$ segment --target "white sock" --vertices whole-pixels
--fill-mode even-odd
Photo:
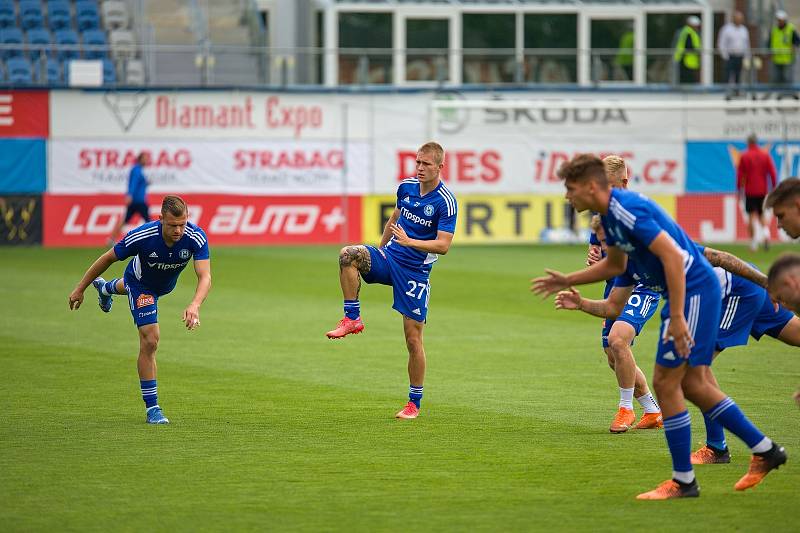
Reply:
[[[638,402],[643,408],[645,413],[656,413],[660,412],[660,408],[652,394],[648,392],[640,397],[636,398]]]
[[[772,447],[772,440],[765,436],[760,442],[750,449],[754,453],[763,453],[769,451]]]
[[[634,388],[625,388],[619,387],[620,397],[619,406],[633,411],[633,406],[632,404]]]
[[[672,471],[672,478],[682,483],[688,484],[694,481],[695,477],[694,471],[692,470],[686,472],[682,472]]]

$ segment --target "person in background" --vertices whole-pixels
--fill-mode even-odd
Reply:
[[[797,32],[794,25],[788,21],[788,16],[786,12],[782,10],[778,10],[775,14],[776,24],[772,27],[768,47],[771,53],[772,58],[771,83],[784,85],[793,83],[794,47],[800,44],[800,37]]]
[[[142,217],[142,223],[146,223],[150,221],[149,212],[149,208],[146,201],[146,197],[148,182],[143,172],[144,167],[148,166],[150,162],[149,155],[145,152],[141,152],[137,157],[136,162],[131,169],[129,173],[126,197],[127,207],[125,217],[119,221],[109,237],[109,245],[114,245],[124,225],[128,223],[137,213]]]
[[[719,34],[717,47],[721,56],[725,61],[725,75],[724,79],[725,83],[733,84],[737,89],[741,82],[741,74],[743,63],[745,57],[750,58],[750,41],[748,28],[744,24],[744,14],[740,11],[734,11],[732,20],[724,25]]]
[[[690,15],[687,19],[686,25],[680,31],[678,35],[674,50],[673,61],[679,66],[679,81],[681,84],[692,83],[698,83],[701,63],[700,60],[700,53],[702,46],[701,39],[699,33],[701,22],[700,18],[694,15]]]
[[[775,166],[768,152],[760,148],[757,143],[757,137],[752,133],[747,140],[748,146],[746,151],[741,154],[737,170],[737,192],[744,198],[745,210],[748,216],[748,224],[751,240],[751,250],[756,251],[760,243],[767,249],[769,240],[769,229],[764,225],[763,208],[765,198],[770,191],[776,188],[777,174]]]

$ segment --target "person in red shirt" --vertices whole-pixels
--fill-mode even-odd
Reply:
[[[751,240],[751,249],[755,251],[761,240],[766,250],[769,240],[769,229],[764,225],[763,212],[764,200],[768,193],[776,187],[777,175],[775,166],[768,152],[760,148],[757,143],[757,137],[752,133],[747,140],[749,148],[741,155],[737,171],[737,190],[740,196],[744,197],[746,211],[748,215],[748,224]]]

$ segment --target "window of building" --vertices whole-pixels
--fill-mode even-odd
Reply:
[[[449,19],[406,19],[406,81],[449,81],[449,64],[448,57],[449,35]]]
[[[391,13],[347,13],[339,13],[338,27],[339,37],[339,84],[392,84],[392,58],[393,26]]]
[[[677,78],[677,72],[672,58],[678,34],[685,24],[688,16],[693,15],[701,16],[699,13],[649,13],[647,17],[647,37],[646,41],[647,53],[647,69],[646,82],[651,83],[673,83]]]
[[[516,32],[515,15],[511,14],[470,14],[462,14],[462,20],[463,76],[463,83],[505,83],[514,81],[515,67],[515,36]]]
[[[577,79],[577,62],[576,58],[577,40],[577,14],[526,14],[524,18],[524,62],[523,79],[528,82],[545,83],[574,83]]]
[[[590,33],[591,60],[590,64],[591,80],[595,82],[611,81],[618,82],[632,82],[634,78],[634,49],[635,45],[634,30],[634,19],[630,18],[610,19],[591,19]]]

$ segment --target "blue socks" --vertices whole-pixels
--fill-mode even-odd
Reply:
[[[157,380],[140,380],[141,391],[142,393],[142,397],[145,403],[147,409],[155,406],[158,404],[157,395]]]
[[[423,396],[423,386],[418,386],[410,385],[409,390],[409,401],[415,404],[415,406],[419,409],[421,404],[421,400]]]
[[[119,277],[109,281],[105,283],[101,289],[102,294],[106,296],[112,295],[114,294],[118,294],[116,290],[116,284],[119,280]]]
[[[352,320],[357,320],[360,316],[360,303],[358,299],[354,300],[344,300],[344,312],[346,317]]]
[[[737,436],[745,442],[751,449],[763,441],[765,437],[748,419],[732,399],[727,397],[703,415],[705,415],[709,418]]]
[[[692,472],[692,467],[690,458],[691,454],[691,420],[688,411],[663,419],[666,440],[672,457],[673,469],[673,473],[685,473]],[[681,479],[682,482],[691,482],[691,479],[685,480]]]
[[[724,451],[727,447],[724,431],[723,427],[717,422],[713,420],[705,413],[703,413],[706,431],[706,444],[711,447],[717,450]]]

